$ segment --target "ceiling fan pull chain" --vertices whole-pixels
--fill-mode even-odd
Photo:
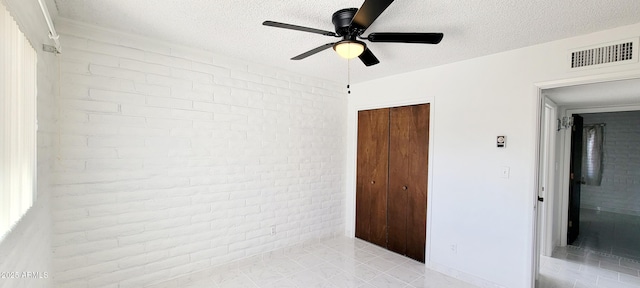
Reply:
[[[347,93],[349,94],[351,93],[350,88],[350,63],[351,59],[347,59],[347,81],[348,79],[347,88]]]

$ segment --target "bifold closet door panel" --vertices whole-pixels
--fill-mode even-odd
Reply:
[[[397,107],[390,110],[389,162],[389,169],[388,210],[387,220],[388,228],[388,239],[387,248],[392,251],[404,255],[406,254],[407,242],[407,215],[409,212],[409,188],[414,189],[413,185],[409,185],[409,162],[411,157],[408,144],[410,140],[410,136],[409,123],[411,123],[411,107]]]
[[[356,188],[356,237],[386,248],[387,234],[387,197],[389,130],[389,109],[377,109],[373,110],[359,111],[358,117],[357,171]]]
[[[426,231],[426,223],[428,164],[429,104],[391,108],[390,115],[389,162],[388,214],[387,218],[388,228],[388,249],[419,261],[424,262]]]
[[[409,214],[407,220],[408,224],[411,228],[407,236],[407,256],[421,262],[425,262],[426,230],[427,208],[428,174],[428,167],[430,106],[429,104],[414,106],[412,110],[413,115],[412,119],[410,143],[410,152],[412,156],[409,163],[409,171],[410,183],[416,188],[410,190],[409,197],[409,210],[414,213]]]

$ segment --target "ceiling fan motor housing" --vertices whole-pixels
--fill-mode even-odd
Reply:
[[[342,9],[335,12],[332,17],[332,21],[335,27],[336,33],[340,36],[352,36],[354,39],[356,35],[349,35],[354,33],[350,28],[352,20],[358,10],[357,8],[345,8],[347,9]]]

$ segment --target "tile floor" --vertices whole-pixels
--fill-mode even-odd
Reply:
[[[541,257],[540,276],[536,288],[590,288],[594,287],[613,288],[640,288],[640,263],[636,261],[629,259],[607,255],[571,246],[559,247],[555,249],[552,257]]]
[[[193,276],[175,280],[151,287],[160,288],[224,288],[228,287],[261,288],[277,287],[281,288],[346,287],[379,288],[396,287],[471,288],[475,286],[425,268],[424,264],[417,262],[358,239],[340,237],[309,245],[302,245],[275,253],[267,257],[255,257],[203,272]],[[595,215],[588,212],[582,218],[581,228],[583,236],[577,246],[560,247],[555,249],[552,257],[541,257],[540,275],[536,288],[640,288],[640,261],[610,254],[616,251],[626,251],[621,248],[636,245],[640,242],[620,234],[636,224],[631,222],[611,228],[611,222],[598,222],[602,220],[611,220],[611,215],[601,214]],[[618,237],[622,240],[605,240],[605,235]],[[628,245],[616,248],[615,243]],[[594,248],[605,248],[596,252]],[[640,233],[639,226],[634,233]]]
[[[640,216],[636,216],[586,209],[581,209],[580,216],[580,233],[577,239],[572,245],[583,249],[630,259],[640,261]]]
[[[231,287],[254,288],[268,288],[272,287],[285,288],[341,287],[348,288],[352,287],[371,288],[403,287],[412,288],[430,287],[435,288],[474,288],[475,286],[425,268],[424,264],[388,251],[358,239],[339,237],[311,245],[299,246],[289,249],[285,252],[268,257],[257,257],[210,270],[203,277],[191,277],[192,280],[154,286],[152,287],[210,288],[214,287],[221,288]]]
[[[573,244],[566,247],[557,247],[554,251],[552,257],[541,257],[540,277],[536,287],[541,288],[580,288],[585,287],[640,288],[640,217],[606,212],[600,212],[588,209],[581,209],[580,234],[577,240]]]

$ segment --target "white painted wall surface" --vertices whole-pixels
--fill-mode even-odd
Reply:
[[[38,179],[37,186],[37,198],[33,206],[0,243],[0,272],[39,272],[38,277],[32,278],[8,279],[0,279],[0,288],[13,288],[52,287],[51,242],[50,180],[55,155],[56,113],[56,107],[55,96],[58,90],[58,60],[56,56],[42,51],[42,44],[51,44],[49,39],[47,26],[37,1],[11,0],[2,0],[35,49],[38,55],[37,119],[38,123],[37,144],[38,163],[37,168]],[[49,278],[43,278],[46,272]]]
[[[636,63],[612,67],[569,72],[567,50],[627,38],[640,36],[640,24],[624,27],[511,51],[354,85],[348,104],[348,119],[346,185],[347,193],[346,233],[353,236],[354,220],[356,113],[358,109],[380,107],[413,102],[431,102],[433,111],[431,118],[430,180],[427,246],[428,264],[433,268],[484,286],[530,287],[532,276],[532,250],[535,190],[538,93],[535,83],[565,79],[587,77],[598,79],[607,73],[624,72],[640,74],[640,65]],[[497,135],[507,135],[506,149],[495,148]],[[510,167],[510,179],[501,179],[499,173],[502,166]],[[457,245],[457,253],[451,252],[450,245]]]
[[[61,287],[140,287],[224,263],[310,240],[342,234],[344,230],[344,170],[346,123],[344,111],[346,106],[345,89],[335,83],[305,77],[201,51],[60,20],[58,24],[65,52],[61,60],[60,128],[60,149],[53,203],[55,284]],[[276,225],[276,235],[271,235],[271,225]]]

